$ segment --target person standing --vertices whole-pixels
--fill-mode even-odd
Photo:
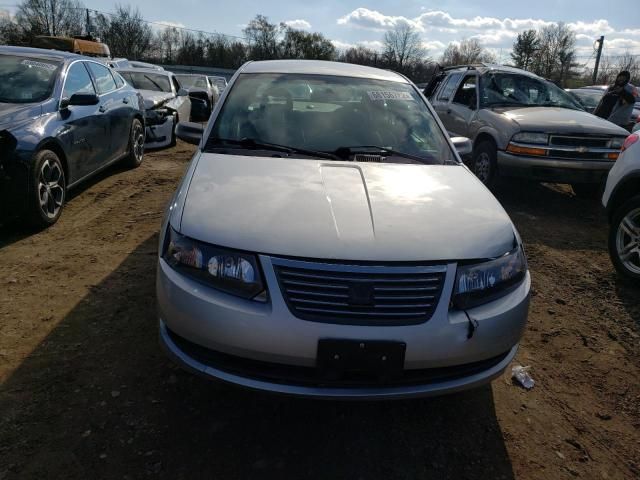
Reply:
[[[622,71],[617,76],[614,84],[609,87],[594,112],[595,115],[608,120],[615,124],[628,129],[631,121],[631,117],[636,99],[638,96],[638,91],[636,87],[630,83],[630,73],[627,71]]]

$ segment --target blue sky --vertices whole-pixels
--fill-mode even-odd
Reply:
[[[385,30],[400,22],[409,22],[417,28],[431,56],[438,57],[447,43],[465,38],[477,38],[505,60],[517,33],[527,28],[537,28],[549,22],[563,21],[572,25],[578,36],[579,55],[586,61],[593,52],[592,43],[601,33],[606,36],[605,53],[618,54],[627,51],[640,54],[640,9],[632,6],[634,2],[618,2],[616,8],[608,8],[608,2],[589,0],[576,1],[556,0],[521,1],[517,0],[486,1],[448,0],[423,1],[411,0],[346,1],[324,0],[293,1],[233,0],[218,1],[196,0],[137,0],[136,4],[148,20],[166,22],[185,27],[242,36],[242,27],[258,13],[264,14],[273,22],[290,22],[296,27],[320,32],[329,38],[340,48],[360,44],[378,49]],[[88,7],[112,12],[116,2],[105,0],[84,0]]]

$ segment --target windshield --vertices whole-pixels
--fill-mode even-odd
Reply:
[[[130,84],[136,89],[141,90],[147,90],[172,93],[169,77],[165,75],[142,72],[119,72],[127,81]]]
[[[570,93],[577,97],[580,102],[587,108],[593,109],[597,106],[604,94],[604,91],[600,90],[581,90],[571,90]]]
[[[548,106],[582,110],[580,104],[567,93],[551,82],[526,75],[501,72],[492,72],[482,75],[480,84],[481,102],[481,107],[508,106]]]
[[[186,88],[198,88],[207,89],[208,87],[207,83],[206,78],[202,76],[182,75],[176,75],[181,85]]]
[[[379,153],[387,158],[395,157],[397,161],[413,163],[401,154],[417,157],[421,162],[442,164],[453,162],[455,158],[445,136],[420,95],[410,84],[362,78],[316,75],[272,74],[243,74],[235,82],[216,121],[206,148],[220,148],[215,139],[240,140],[244,139],[319,152]],[[245,154],[257,154],[250,151]]]
[[[0,55],[0,103],[27,103],[40,102],[50,97],[53,90],[61,63],[55,60],[6,55]]]

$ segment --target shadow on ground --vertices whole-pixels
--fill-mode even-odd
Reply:
[[[342,403],[311,401],[260,394],[209,382],[178,370],[165,359],[157,344],[154,291],[156,237],[143,242],[122,264],[76,306],[0,388],[0,478],[138,478],[145,477],[178,479],[213,478],[364,478],[513,479],[513,471],[496,418],[491,387],[435,399],[382,403]]]

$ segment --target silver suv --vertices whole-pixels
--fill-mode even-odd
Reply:
[[[430,82],[425,91],[442,122],[450,133],[471,138],[474,144],[473,153],[469,160],[471,169],[485,185],[491,186],[498,175],[521,176],[535,180],[572,184],[576,194],[591,195],[600,188],[617,157],[628,132],[614,124],[585,112],[575,99],[552,83],[523,70],[503,66],[482,64],[444,69]]]

